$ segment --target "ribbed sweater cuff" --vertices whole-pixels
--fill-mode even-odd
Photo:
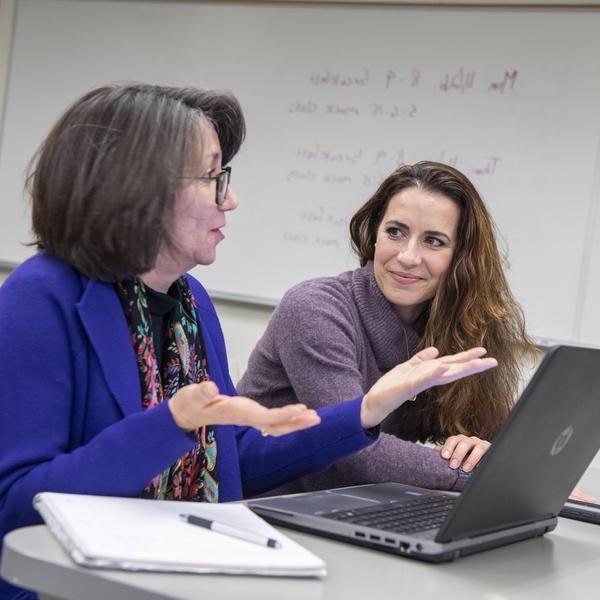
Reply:
[[[462,491],[467,483],[471,477],[471,473],[466,473],[461,469],[457,469],[458,473],[457,479],[453,487],[452,486],[452,491]]]

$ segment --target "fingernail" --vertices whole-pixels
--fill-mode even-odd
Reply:
[[[472,470],[472,466],[468,463],[463,466],[463,471],[466,472],[470,472]]]
[[[458,468],[459,464],[460,463],[456,460],[452,460],[449,464],[450,468],[454,469]]]
[[[445,458],[449,458],[451,455],[449,451],[448,450],[444,450],[443,452],[442,450],[442,456]]]

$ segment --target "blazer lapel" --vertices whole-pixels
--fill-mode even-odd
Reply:
[[[128,326],[118,297],[111,284],[96,281],[84,280],[84,294],[76,305],[81,321],[100,364],[106,383],[125,415],[141,411],[141,390],[133,347],[130,339]]]

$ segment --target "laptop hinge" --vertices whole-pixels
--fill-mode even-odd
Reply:
[[[466,532],[451,536],[445,536],[446,531],[448,528],[446,522],[439,530],[435,538],[435,542],[444,543],[454,542],[468,538],[480,537],[480,536],[492,534],[501,531],[505,531],[509,529],[525,526],[556,518],[557,514],[547,514],[535,519],[535,520],[530,519],[501,524],[495,527]]]

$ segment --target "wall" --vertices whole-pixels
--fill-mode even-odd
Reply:
[[[0,119],[3,114],[4,102],[8,72],[9,56],[11,41],[11,35],[14,7],[14,0],[0,0]]]
[[[269,307],[233,301],[215,299],[215,306],[221,320],[228,351],[230,370],[233,381],[237,382],[246,369],[249,356],[256,343],[263,334],[273,309]]]

